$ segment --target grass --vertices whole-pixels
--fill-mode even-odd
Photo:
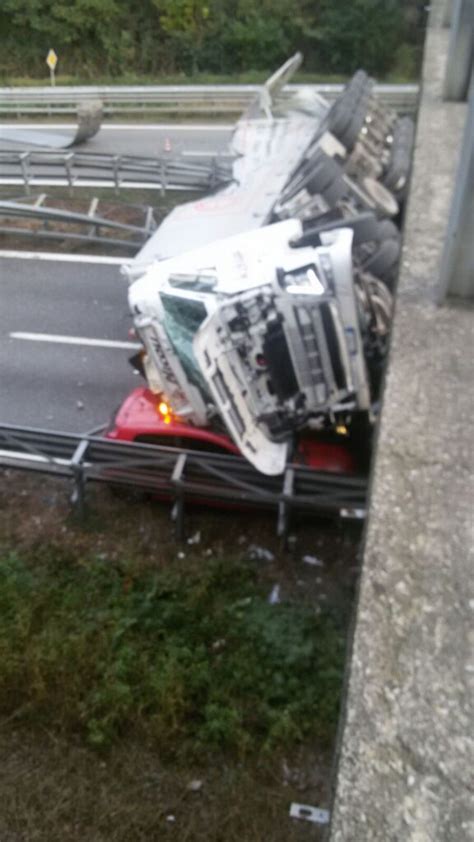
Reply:
[[[96,558],[81,558],[44,547],[32,555],[5,554],[0,564],[0,713],[15,722],[33,723],[100,749],[111,748],[124,734],[132,732],[167,756],[193,758],[225,752],[236,758],[260,757],[315,737],[323,746],[331,743],[337,718],[343,656],[343,634],[330,614],[316,613],[313,603],[270,605],[257,580],[255,566],[242,560],[222,559],[174,570],[141,571],[132,563],[120,562],[113,565]]]
[[[188,536],[200,531],[199,543],[176,545],[167,506],[118,500],[100,485],[88,490],[90,513],[84,524],[71,516],[64,480],[6,470],[0,490],[0,839],[42,842],[161,842],[169,836],[182,842],[320,842],[325,829],[289,818],[291,801],[329,808],[334,727],[338,712],[342,654],[356,576],[359,531],[324,521],[296,524],[290,552],[281,553],[272,517],[203,510],[187,512]],[[249,548],[254,543],[274,552],[273,562],[249,561]],[[280,588],[282,603],[270,606],[267,600],[276,583]],[[322,560],[321,568],[302,563],[306,553]],[[196,779],[203,784],[197,792],[189,787]]]
[[[96,85],[121,85],[125,86],[138,85],[169,85],[234,84],[262,84],[271,74],[275,68],[264,71],[250,71],[243,73],[223,74],[200,73],[193,76],[188,76],[184,74],[164,75],[142,75],[134,73],[128,73],[114,77],[99,75],[93,79],[77,75],[60,74],[56,76],[55,82],[57,86]],[[323,83],[342,82],[347,79],[347,75],[341,74],[323,74],[302,72],[295,75],[293,82],[298,83]],[[7,86],[49,86],[50,82],[49,76],[34,78],[26,76],[10,76],[4,75],[0,80],[1,84]]]
[[[277,68],[270,68],[265,71],[250,70],[245,72],[232,74],[199,73],[193,76],[183,74],[149,75],[130,72],[114,77],[99,74],[92,79],[88,76],[65,74],[58,74],[55,81],[57,86],[96,85],[120,85],[124,86],[141,85],[167,85],[262,84]],[[394,60],[392,70],[383,76],[376,77],[381,81],[389,83],[415,82],[419,73],[421,47],[404,44],[398,50]],[[296,84],[319,84],[345,83],[352,74],[336,73],[308,72],[303,70],[296,73],[291,81]],[[40,78],[4,74],[0,79],[0,84],[6,86],[48,86],[50,82],[49,75]]]

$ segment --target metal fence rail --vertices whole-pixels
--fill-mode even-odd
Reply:
[[[208,115],[219,113],[237,114],[245,110],[261,90],[261,85],[229,85],[151,86],[132,86],[32,87],[0,88],[0,114],[18,116],[33,114],[64,114],[75,113],[78,104],[94,100],[102,100],[104,113],[111,115],[127,113],[145,113],[150,111],[177,114],[190,113]],[[384,104],[401,113],[411,113],[415,110],[418,96],[418,84],[390,85],[381,84],[375,87],[375,92]],[[321,95],[332,102],[343,89],[343,84],[320,84],[316,85],[287,85],[281,94],[282,98],[289,97],[299,88]]]
[[[107,245],[135,252],[143,245],[157,227],[151,207],[138,208],[134,206],[127,206],[130,210],[143,216],[143,225],[136,225],[108,218],[98,213],[99,199],[95,197],[90,203],[88,213],[83,213],[45,205],[48,198],[44,193],[35,198],[28,197],[19,201],[0,201],[0,233],[9,236],[18,236],[35,237],[83,243]]]
[[[118,443],[98,437],[51,432],[39,429],[0,425],[0,467],[11,467],[71,478],[74,485],[72,501],[80,514],[84,511],[86,487],[88,482],[99,482],[140,489],[172,502],[178,538],[184,537],[185,504],[191,502],[257,509],[274,509],[277,514],[277,533],[284,538],[287,534],[292,511],[353,518],[363,517],[365,513],[367,485],[366,478],[325,473],[294,465],[288,466],[284,474],[278,477],[260,475],[244,458],[227,455],[211,455],[188,450],[131,443]]]
[[[0,185],[25,185],[27,189],[38,186],[66,186],[70,187],[89,186],[121,188],[159,189],[163,193],[168,189],[207,191],[230,181],[233,175],[226,156],[218,156],[206,162],[194,162],[163,156],[158,158],[78,152],[0,150]]]

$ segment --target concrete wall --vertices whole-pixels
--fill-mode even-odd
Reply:
[[[342,723],[335,796],[329,833],[330,842],[462,842],[474,839],[473,770],[474,627],[473,548],[474,463],[471,430],[474,413],[472,352],[474,345],[472,309],[465,303],[461,306],[436,306],[440,266],[467,105],[442,102],[450,30],[443,29],[443,2],[434,2],[431,6],[411,190],[408,203],[402,263],[372,485],[371,500]]]

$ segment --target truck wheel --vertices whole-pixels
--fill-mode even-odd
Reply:
[[[333,104],[327,116],[328,124],[328,129],[339,141],[347,129],[352,119],[353,113],[353,104],[337,100]]]
[[[414,122],[408,117],[403,117],[396,122],[393,131],[393,141],[389,159],[383,179],[383,183],[398,196],[405,196],[407,188],[414,142]]]
[[[396,272],[400,255],[400,243],[396,240],[392,238],[383,241],[380,245],[364,262],[362,266],[363,270],[371,273],[391,287],[395,279]]]
[[[396,224],[392,220],[388,219],[383,219],[378,221],[378,240],[380,241],[388,239],[395,239],[398,243],[400,240],[400,232]]]
[[[337,175],[333,180],[322,192],[323,197],[328,203],[331,208],[332,208],[347,195],[347,188],[341,175]]]
[[[342,168],[335,160],[321,150],[318,155],[314,156],[315,165],[313,167],[307,182],[307,189],[310,194],[323,194],[336,180],[341,178],[342,172]]]
[[[377,210],[385,216],[392,217],[396,216],[399,211],[399,205],[393,194],[382,184],[374,178],[367,176],[362,181],[362,186],[368,196],[375,204]]]
[[[363,128],[368,109],[367,106],[367,99],[364,97],[357,105],[353,112],[351,119],[346,128],[340,136],[340,140],[348,151],[351,152],[356,143],[362,128]]]
[[[379,229],[380,231],[380,222],[374,214],[370,212],[366,212],[348,221],[354,233],[353,245],[356,246],[370,242],[378,242],[380,238]]]
[[[332,106],[327,117],[327,126],[329,131],[337,137],[348,150],[352,148],[364,122],[367,110],[367,104],[373,83],[364,71],[359,70],[354,75],[344,90]]]

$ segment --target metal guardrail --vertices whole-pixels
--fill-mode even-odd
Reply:
[[[0,200],[0,233],[9,236],[18,236],[35,237],[92,244],[97,244],[118,247],[136,253],[157,227],[152,208],[129,206],[130,210],[139,211],[144,215],[143,225],[135,225],[105,217],[98,213],[99,200],[96,196],[90,203],[88,213],[83,213],[45,205],[48,196],[42,194],[35,198],[26,198],[22,200],[8,201]],[[19,220],[25,225],[31,227],[20,227]],[[111,235],[122,234],[121,238]]]
[[[177,536],[181,540],[184,536],[185,504],[192,502],[219,505],[233,508],[274,509],[277,514],[277,534],[283,538],[287,535],[292,511],[359,519],[365,515],[367,478],[319,472],[291,464],[282,476],[270,477],[260,474],[243,458],[230,455],[217,455],[144,444],[117,442],[90,435],[83,436],[0,424],[0,467],[23,469],[70,478],[74,484],[72,501],[79,514],[84,514],[86,486],[91,481],[140,489],[172,502]]]
[[[190,162],[177,158],[163,157],[159,158],[78,152],[0,150],[0,185],[25,185],[27,190],[37,186],[67,186],[71,188],[83,186],[112,187],[117,191],[121,188],[158,189],[164,194],[166,190],[187,190],[208,191],[229,182],[232,178],[232,171],[228,164],[229,158],[224,156],[212,158],[207,162]]]
[[[104,113],[110,115],[129,113],[133,114],[146,113],[151,111],[177,115],[190,113],[203,115],[240,113],[248,107],[262,89],[262,85],[211,85],[171,86],[134,86],[30,87],[0,88],[0,114],[20,117],[29,114],[43,114],[54,115],[75,113],[78,104],[99,99],[103,104]],[[380,84],[375,86],[375,93],[384,104],[401,113],[411,113],[415,111],[418,97],[418,84],[394,85]],[[313,92],[332,102],[345,87],[341,84],[317,84],[313,85],[287,85],[280,95],[284,100],[300,89]]]

